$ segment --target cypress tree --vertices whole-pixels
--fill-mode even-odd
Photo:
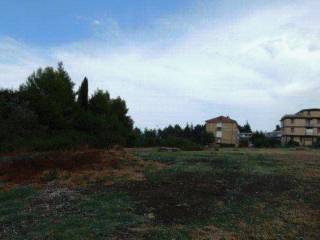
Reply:
[[[81,84],[81,85],[78,92],[78,97],[77,101],[80,106],[85,109],[87,109],[88,105],[88,79],[85,77]]]

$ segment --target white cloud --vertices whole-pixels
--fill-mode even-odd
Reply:
[[[0,87],[16,88],[23,82],[27,79],[28,75],[30,75],[34,70],[40,66],[45,66],[54,63],[48,58],[44,58],[40,52],[36,50],[31,48],[26,45],[11,38],[8,37],[0,39]]]
[[[320,102],[320,27],[316,24],[320,19],[318,14],[320,4],[313,1],[298,4],[296,3],[254,8],[227,20],[207,17],[195,21],[194,17],[187,19],[176,17],[171,18],[166,21],[160,19],[155,25],[158,38],[148,41],[128,41],[119,45],[111,44],[107,41],[93,39],[51,49],[49,55],[40,56],[34,50],[28,51],[26,47],[18,44],[0,46],[0,56],[5,56],[10,60],[0,61],[0,70],[7,70],[6,79],[10,79],[6,83],[4,77],[0,75],[0,84],[5,86],[22,81],[22,75],[29,73],[36,64],[41,65],[62,60],[75,81],[79,83],[85,75],[89,78],[91,89],[100,88],[108,88],[113,96],[120,95],[127,99],[131,114],[140,127],[147,127],[163,126],[170,123],[202,122],[207,118],[220,114],[225,114],[238,119],[240,123],[249,120],[255,128],[269,129],[276,125],[282,114],[296,111],[300,108],[317,106]],[[123,36],[118,24],[111,19],[104,31],[119,36]],[[178,25],[184,26],[183,34],[175,36]],[[102,24],[99,20],[99,31],[103,32]],[[165,34],[165,39],[160,38],[164,31],[170,31]],[[170,29],[171,22],[175,26]]]
[[[92,24],[95,25],[100,25],[101,23],[102,22],[96,19],[92,21]]]

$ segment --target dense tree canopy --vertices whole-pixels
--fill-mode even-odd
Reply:
[[[73,91],[74,84],[67,73],[64,69],[62,63],[59,63],[57,71],[53,67],[48,67],[44,69],[39,69],[30,76],[28,78],[26,82],[20,86],[19,94],[21,97],[21,101],[26,102],[31,110],[38,116],[40,124],[47,126],[51,129],[64,129],[70,126],[72,119],[72,111],[76,94]]]
[[[65,70],[61,62],[56,69],[52,67],[41,68],[31,74],[18,90],[10,90],[6,89],[0,90],[0,122],[2,129],[0,133],[0,151],[25,150],[47,150],[73,148],[85,145],[97,147],[107,147],[117,144],[125,146],[143,146],[148,147],[157,146],[180,147],[184,149],[196,149],[213,142],[213,136],[207,133],[204,125],[186,125],[183,129],[180,125],[169,126],[163,129],[146,129],[142,131],[137,128],[133,128],[134,122],[128,114],[128,109],[125,101],[119,97],[111,99],[109,91],[98,89],[89,97],[89,81],[85,76],[78,90],[74,91],[74,84],[69,75]]]
[[[85,77],[78,91],[74,93],[74,84],[68,74],[65,70],[62,63],[59,63],[57,69],[51,67],[41,68],[30,75],[25,83],[21,85],[18,91],[4,89],[0,91],[0,122],[3,129],[0,135],[0,150],[14,150],[19,148],[34,149],[41,149],[64,148],[75,147],[83,144],[103,147],[115,144],[127,145],[132,140],[133,132],[133,122],[129,116],[125,101],[120,98],[112,99],[107,91],[97,90],[89,99],[88,94],[88,79]]]

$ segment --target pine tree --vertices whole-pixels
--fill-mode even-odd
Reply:
[[[239,126],[239,128],[240,132],[247,133],[251,133],[252,132],[250,124],[249,125],[248,120],[244,126]]]
[[[69,128],[72,121],[72,113],[75,96],[73,89],[74,84],[68,74],[64,69],[62,63],[59,63],[57,70],[51,67],[47,67],[43,69],[39,69],[31,75],[30,75],[25,83],[20,86],[20,95],[23,101],[27,102],[31,110],[38,115],[40,124],[47,126],[51,129],[62,129]]]

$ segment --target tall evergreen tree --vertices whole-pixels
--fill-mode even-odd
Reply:
[[[239,126],[239,128],[240,132],[245,133],[251,133],[252,131],[250,124],[249,125],[248,120],[244,126]]]
[[[81,85],[78,91],[78,96],[77,103],[79,104],[81,108],[86,109],[87,109],[88,105],[88,79],[85,77],[81,84]]]

